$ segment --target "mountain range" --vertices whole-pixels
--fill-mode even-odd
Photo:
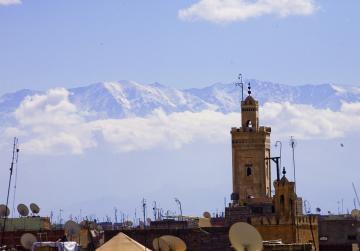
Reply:
[[[90,119],[109,118],[124,118],[138,116],[146,116],[156,109],[161,109],[167,113],[188,111],[197,112],[204,110],[212,110],[224,113],[235,112],[239,111],[239,103],[241,99],[241,89],[232,83],[228,84],[218,83],[203,88],[177,89],[157,83],[149,84],[142,84],[132,81],[123,81],[113,82],[103,82],[75,88],[68,89],[69,95],[69,101],[77,107],[78,111],[84,112],[84,114],[90,114]],[[264,81],[252,80],[248,80],[251,84],[252,95],[263,104],[266,102],[287,102],[301,104],[311,105],[317,108],[337,110],[341,107],[342,102],[346,102],[351,103],[360,101],[360,87],[350,86],[344,86],[332,84],[308,85],[292,86]],[[10,118],[12,113],[18,108],[21,103],[27,96],[43,94],[47,92],[34,90],[25,89],[10,93],[5,94],[0,97],[0,115],[2,120]],[[244,85],[244,97],[247,97],[247,86]]]

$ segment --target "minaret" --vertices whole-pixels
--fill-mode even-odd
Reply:
[[[296,203],[298,199],[295,192],[295,182],[289,182],[285,175],[286,175],[286,171],[284,166],[283,171],[283,177],[278,181],[274,181],[275,193],[274,197],[274,201],[275,211],[278,216],[288,216],[288,217],[301,214],[303,212],[296,212],[297,206],[296,208]]]
[[[253,98],[251,94],[251,87],[249,82],[248,91],[248,95],[244,101],[241,101],[241,128],[232,128],[231,132],[232,140],[232,165],[233,187],[233,193],[231,198],[235,204],[239,203],[243,203],[250,198],[271,198],[271,175],[270,164],[268,159],[270,156],[270,139],[271,127],[259,127],[259,102]]]

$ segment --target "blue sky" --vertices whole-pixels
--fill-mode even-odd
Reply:
[[[163,0],[145,1],[136,0],[128,1],[121,0],[95,1],[37,1],[23,0],[21,4],[7,5],[0,5],[0,77],[1,93],[24,88],[44,89],[57,86],[71,87],[100,81],[125,79],[138,81],[144,83],[158,82],[179,88],[203,86],[219,81],[233,81],[240,71],[247,77],[290,84],[319,83],[329,82],[356,85],[360,85],[358,69],[360,64],[360,33],[359,28],[360,18],[357,12],[360,6],[359,1],[311,1],[317,9],[311,14],[280,17],[276,14],[266,14],[232,22],[213,22],[202,19],[194,20],[186,20],[179,18],[179,11],[189,8],[199,1],[167,1]]]
[[[219,81],[226,82],[234,81],[240,72],[246,77],[294,85],[310,83],[318,84],[327,82],[359,86],[360,42],[359,15],[360,3],[356,1],[329,1],[295,0],[283,1],[287,7],[276,5],[277,0],[243,1],[222,1],[223,3],[238,2],[233,13],[223,6],[214,9],[219,0],[166,0],[62,1],[0,0],[0,94],[24,88],[45,90],[55,87],[73,87],[102,81],[126,79],[146,83],[159,82],[169,86],[184,88],[205,86]],[[89,124],[109,130],[109,139],[116,141],[109,145],[98,142],[95,148],[86,122],[69,102],[66,90],[56,90],[34,98],[43,106],[39,108],[28,99],[18,111],[25,118],[7,132],[34,133],[35,145],[47,149],[52,140],[56,141],[57,132],[64,133],[72,143],[82,142],[80,154],[57,155],[57,148],[49,155],[37,155],[21,151],[19,167],[18,200],[27,203],[37,201],[47,214],[52,210],[56,212],[62,208],[67,216],[82,209],[84,214],[111,215],[114,205],[131,216],[136,207],[139,213],[141,200],[144,196],[151,203],[156,199],[164,209],[177,210],[173,198],[178,197],[183,201],[185,214],[200,214],[206,210],[214,212],[223,210],[224,196],[228,199],[231,192],[231,154],[229,130],[240,119],[240,115],[179,114],[137,120],[97,121]],[[288,174],[292,177],[290,152],[287,142],[295,129],[284,123],[295,117],[308,136],[317,117],[321,123],[319,131],[327,136],[323,138],[300,140],[297,149],[299,195],[311,203],[313,211],[318,206],[327,211],[338,212],[338,201],[345,200],[344,210],[353,208],[353,194],[351,182],[360,185],[356,164],[360,103],[355,103],[353,110],[344,113],[286,104],[275,104],[273,109],[268,109],[266,125],[273,126],[274,132],[285,129],[281,138],[284,144],[284,164],[289,167]],[[148,142],[151,147],[131,152],[114,152],[114,147],[130,142],[112,137],[119,125],[133,130],[147,128],[141,131],[156,143]],[[179,148],[166,148],[167,126],[185,143]],[[0,157],[2,163],[8,163],[12,141],[2,140]],[[211,124],[210,129],[222,138],[218,143],[205,138],[201,122]],[[2,164],[0,183],[7,183],[8,168]],[[46,112],[41,108],[53,105],[55,109]],[[335,118],[343,119],[344,127],[339,126]],[[281,137],[273,133],[272,143]],[[340,136],[333,137],[332,133],[340,130]],[[0,191],[0,196],[4,199],[4,186]],[[25,145],[24,138],[20,136],[20,143]],[[345,143],[345,148],[339,148],[340,142]],[[278,110],[286,105],[288,109]],[[134,144],[140,144],[137,137]]]

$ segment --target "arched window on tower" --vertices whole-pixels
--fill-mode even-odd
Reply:
[[[248,120],[246,125],[248,128],[252,128],[252,124],[251,120]]]
[[[250,131],[250,133],[253,129],[252,121],[250,120],[249,119],[246,123],[246,131]]]
[[[281,195],[280,198],[280,204],[281,212],[283,212],[284,214],[285,208],[285,200],[284,195]]]
[[[251,176],[252,174],[252,166],[251,165],[247,165],[246,168],[246,176]]]

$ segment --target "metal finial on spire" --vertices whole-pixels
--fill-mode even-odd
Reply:
[[[284,177],[286,173],[285,167],[283,167],[283,170],[282,173]]]
[[[248,94],[251,95],[251,86],[249,81],[248,86]]]

